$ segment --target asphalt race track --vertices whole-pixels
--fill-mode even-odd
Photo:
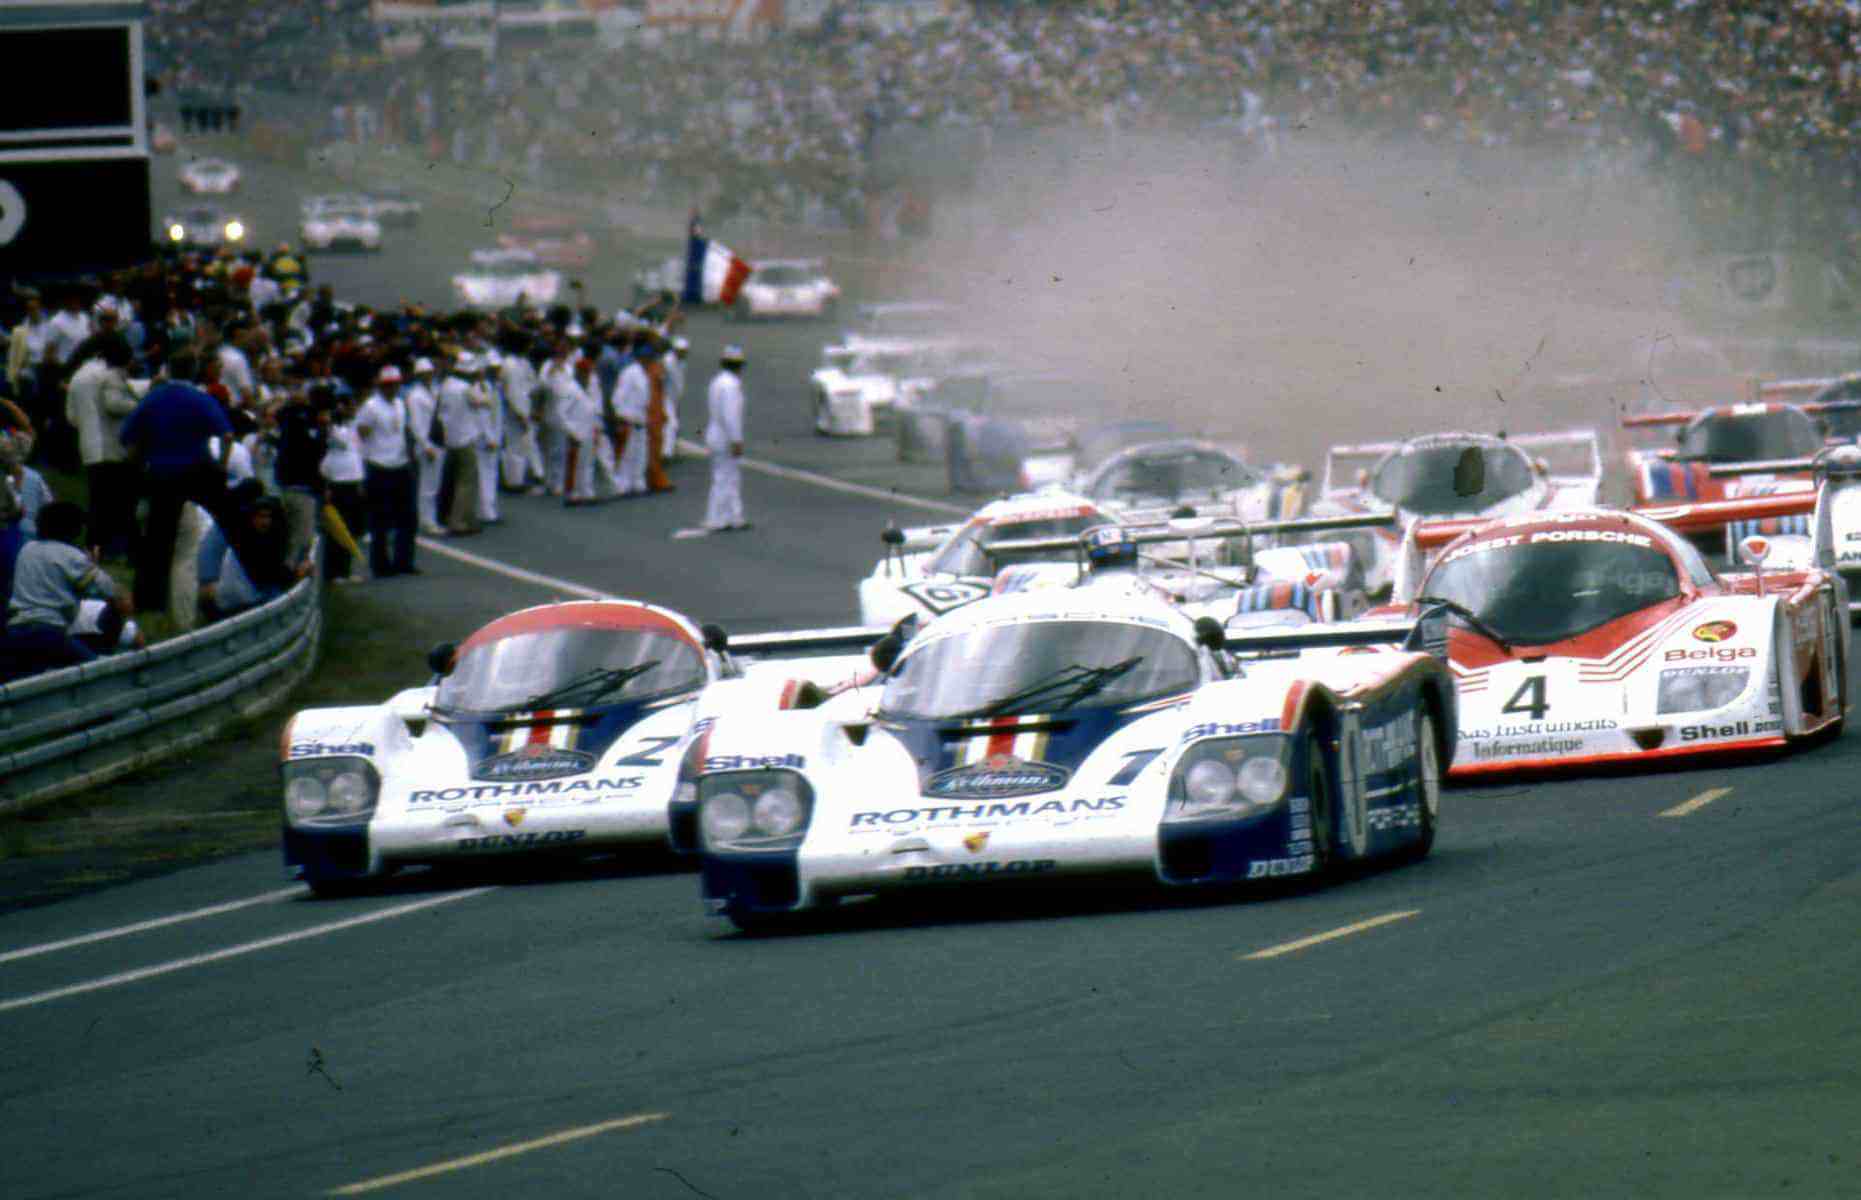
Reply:
[[[77,1196],[818,1197],[1221,1196],[1839,1197],[1861,1195],[1860,839],[1855,732],[1788,757],[1723,768],[1454,790],[1445,798],[1441,838],[1427,862],[1326,887],[1218,896],[1058,895],[1031,903],[984,894],[956,912],[866,908],[799,937],[743,939],[700,915],[695,879],[662,860],[405,882],[365,899],[314,903],[281,882],[275,855],[244,857],[9,915],[0,938],[0,1185],[8,1200]],[[854,618],[853,579],[872,565],[880,523],[937,520],[938,511],[762,473],[746,477],[752,532],[671,542],[702,511],[703,464],[683,464],[675,497],[569,512],[536,500],[509,501],[506,524],[456,549],[580,588],[642,597],[742,629],[841,624]],[[823,330],[752,330],[752,454],[805,466],[847,457],[854,478],[884,479],[884,446],[820,443],[786,403]],[[505,609],[573,593],[429,551],[424,578],[391,581],[445,638]],[[724,331],[703,318],[692,328],[700,362]]]

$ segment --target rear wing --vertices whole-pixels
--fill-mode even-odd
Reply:
[[[1861,373],[1850,373],[1842,375],[1814,378],[1781,379],[1764,382],[1754,382],[1754,399],[1787,401],[1793,398],[1812,396],[1837,385],[1861,385]],[[1815,411],[1817,406],[1805,405],[1811,411]]]
[[[1250,543],[1255,535],[1294,534],[1395,526],[1394,514],[1378,514],[1306,518],[1248,523],[1229,518],[1197,519],[1194,525],[1167,522],[1126,526],[1132,533],[1132,541],[1139,546],[1192,542],[1245,539]],[[983,546],[983,552],[991,557],[1009,554],[1055,553],[1083,548],[1082,537],[1075,535],[1032,539],[1002,540]]]
[[[715,652],[765,659],[863,653],[891,631],[889,626],[867,627],[843,627],[755,634],[729,635],[717,626],[705,626],[706,646]]]
[[[1698,411],[1680,411],[1638,414],[1623,417],[1619,425],[1624,428],[1643,428],[1686,425],[1698,416]]]
[[[1861,477],[1861,451],[1845,445],[1826,450],[1812,457],[1807,457],[1709,465],[1708,472],[1713,477],[1733,477],[1760,474],[1795,474],[1810,472],[1818,479],[1850,480]]]
[[[1732,522],[1808,514],[1816,508],[1817,491],[1806,489],[1768,495],[1676,505],[1638,507],[1630,510],[1638,515],[1660,523],[1680,533],[1698,533],[1715,531]]]
[[[1548,473],[1555,478],[1580,480],[1587,483],[1600,482],[1604,469],[1600,438],[1595,430],[1573,430],[1560,432],[1508,435],[1507,442],[1542,460]]]
[[[1264,657],[1294,655],[1308,649],[1329,649],[1381,645],[1407,645],[1414,639],[1417,629],[1425,623],[1420,620],[1401,620],[1351,623],[1325,626],[1305,626],[1251,631],[1224,639],[1223,649],[1238,654],[1250,654]]]
[[[1358,474],[1386,456],[1400,449],[1402,444],[1398,442],[1360,444],[1331,446],[1327,451],[1320,492],[1321,496],[1356,493],[1362,487],[1357,478]],[[1338,476],[1352,463],[1359,464],[1350,473],[1348,482],[1342,482]]]

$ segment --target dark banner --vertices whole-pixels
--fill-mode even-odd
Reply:
[[[146,261],[151,255],[151,215],[149,162],[143,155],[119,158],[12,162],[0,161],[0,277],[66,273],[111,269]]]

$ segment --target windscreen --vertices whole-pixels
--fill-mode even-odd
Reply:
[[[1092,490],[1093,499],[1128,505],[1158,505],[1182,501],[1215,499],[1228,492],[1258,483],[1259,474],[1232,457],[1210,451],[1193,450],[1137,454],[1109,466]]]
[[[1200,679],[1194,652],[1182,639],[1164,629],[1105,620],[1060,620],[985,626],[944,637],[906,655],[886,683],[880,709],[888,717],[930,719],[1057,712],[1071,709],[1117,707],[1193,688]]]
[[[1815,454],[1822,447],[1822,435],[1811,418],[1800,410],[1788,408],[1749,414],[1727,413],[1714,414],[1685,428],[1681,436],[1678,457],[1687,460],[1727,463],[1801,457]]]
[[[470,647],[461,654],[453,671],[441,682],[436,699],[437,708],[455,713],[504,712],[636,702],[695,690],[706,682],[701,652],[688,642],[670,635],[643,631],[571,627],[516,634]]]
[[[1104,516],[1088,513],[1066,516],[1050,516],[997,524],[975,521],[965,527],[931,560],[930,572],[967,576],[991,576],[1002,567],[1037,561],[1069,561],[1073,552],[1016,552],[994,556],[984,553],[983,547],[997,542],[1062,537],[1075,537],[1091,526],[1104,523]]]
[[[1516,645],[1542,645],[1570,638],[1679,594],[1678,573],[1667,551],[1646,535],[1610,530],[1542,530],[1513,545],[1509,536],[1490,538],[1450,551],[1428,576],[1421,595],[1453,600],[1473,612],[1485,626]],[[1614,540],[1539,540],[1552,539],[1609,538]]]
[[[1369,487],[1376,497],[1402,510],[1428,516],[1478,513],[1528,490],[1534,481],[1534,473],[1527,457],[1514,447],[1466,443],[1405,447],[1384,459],[1375,469]]]
[[[772,266],[756,270],[754,277],[757,282],[768,285],[791,287],[803,285],[811,282],[814,277],[812,273],[802,268],[793,266]]]

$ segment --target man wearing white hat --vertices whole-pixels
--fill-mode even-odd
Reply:
[[[746,359],[741,346],[733,344],[725,347],[720,359],[721,368],[708,387],[708,419],[704,438],[711,462],[711,481],[704,526],[710,532],[750,528],[743,514],[740,459],[743,452],[743,421],[745,400],[740,377]]]
[[[378,373],[377,386],[360,408],[356,423],[365,469],[364,485],[370,534],[370,566],[375,577],[418,573],[414,563],[414,546],[418,521],[416,469],[412,449],[412,422],[401,394],[402,373],[390,363]]]
[[[446,531],[437,521],[437,504],[443,473],[443,447],[434,437],[434,417],[437,410],[437,398],[433,389],[434,363],[422,356],[414,361],[411,371],[412,379],[404,391],[413,437],[413,449],[418,475],[418,515],[420,531],[429,536],[445,536]]]
[[[437,416],[442,428],[445,451],[445,470],[451,481],[451,494],[444,523],[448,533],[457,536],[480,532],[477,446],[480,432],[478,410],[474,405],[474,379],[480,369],[477,357],[469,351],[459,351],[440,389]]]

